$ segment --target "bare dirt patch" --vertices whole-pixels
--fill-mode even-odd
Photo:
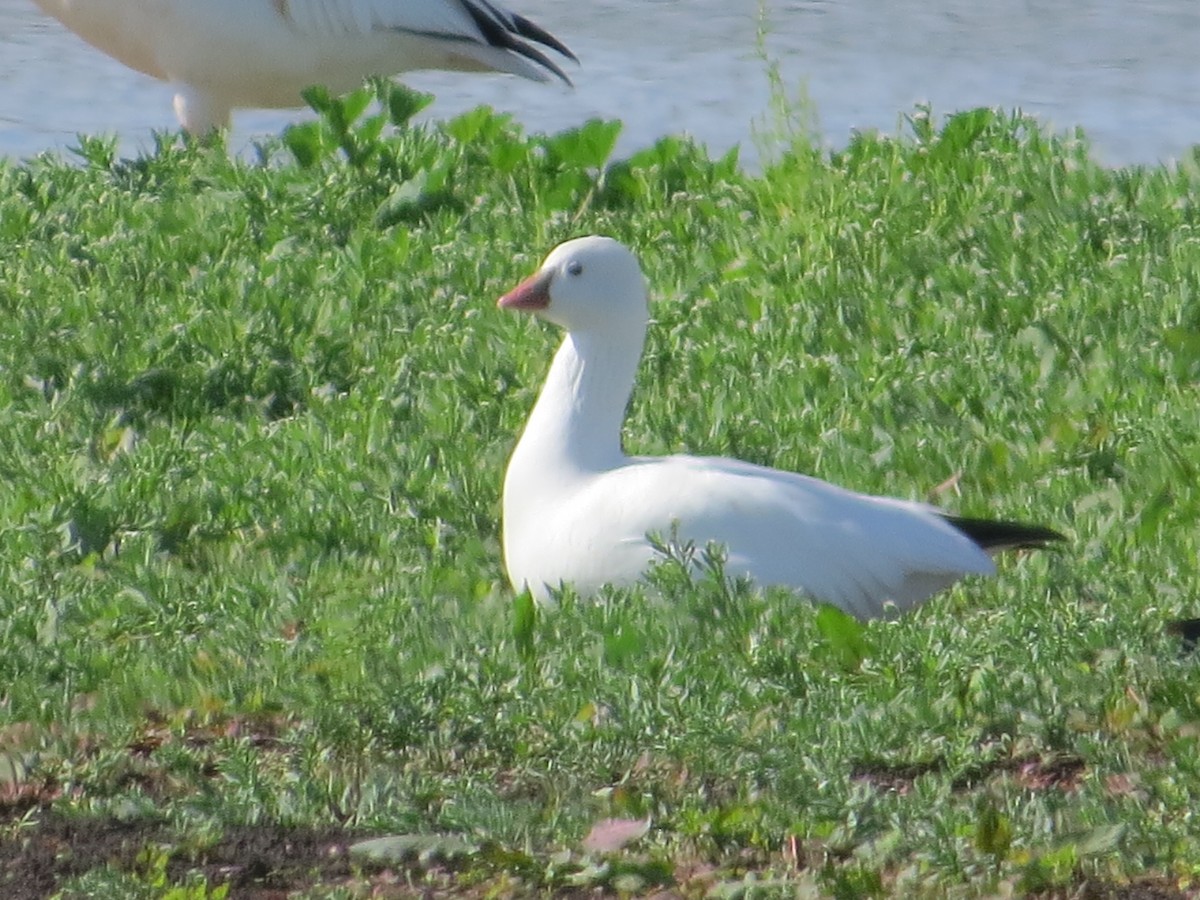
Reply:
[[[265,899],[315,884],[335,884],[352,876],[347,846],[359,837],[340,829],[302,829],[267,825],[259,827],[227,827],[220,841],[203,849],[172,854],[166,871],[172,880],[180,880],[190,871],[201,871],[211,884],[231,884],[230,897]],[[176,846],[179,837],[158,823],[126,823],[115,820],[74,819],[47,812],[33,825],[0,838],[0,895],[10,900],[40,900],[53,894],[65,880],[107,866],[130,872],[137,872],[138,856],[149,846]]]
[[[1014,758],[1001,758],[974,766],[956,777],[952,784],[954,791],[968,790],[993,777],[1004,776],[1011,777],[1028,790],[1036,791],[1054,789],[1069,791],[1076,788],[1086,769],[1086,764],[1081,757],[1071,755],[1047,756],[1033,754]],[[899,763],[877,760],[862,761],[853,765],[850,774],[851,779],[866,782],[881,790],[905,794],[909,792],[917,778],[927,774],[946,771],[948,765],[942,757],[929,760]]]
[[[1125,884],[1116,884],[1100,879],[1084,878],[1070,888],[1047,893],[1041,893],[1033,895],[1044,900],[1188,900],[1195,897],[1196,893],[1181,890],[1177,885],[1165,879],[1148,877]]]

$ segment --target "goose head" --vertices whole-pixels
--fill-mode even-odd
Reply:
[[[572,240],[559,245],[548,255],[538,271],[498,300],[498,307],[530,312],[572,333],[598,333],[644,329],[648,318],[646,281],[637,259],[631,251],[614,239],[602,236],[590,236]]]

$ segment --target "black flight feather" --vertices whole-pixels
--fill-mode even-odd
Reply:
[[[943,518],[984,550],[1034,549],[1044,547],[1053,542],[1062,541],[1066,539],[1061,533],[1046,527],[1013,522],[951,516],[944,516]]]
[[[526,38],[556,50],[574,61],[578,61],[572,52],[556,38],[526,18],[499,10],[487,0],[464,0],[463,5],[489,45],[524,56],[556,75],[569,86],[571,82],[566,73],[543,53],[521,38]]]
[[[483,39],[490,46],[509,51],[531,60],[556,76],[569,86],[573,83],[562,69],[536,47],[530,45],[527,40],[542,44],[562,54],[576,63],[578,58],[560,41],[548,32],[524,17],[499,9],[486,0],[462,0],[462,7],[470,16]],[[395,29],[409,34],[452,43],[472,43],[474,38],[454,33],[416,29]]]
[[[512,18],[516,32],[523,37],[549,47],[574,62],[578,63],[578,58],[569,48],[553,35],[535,23],[521,15],[513,13]]]

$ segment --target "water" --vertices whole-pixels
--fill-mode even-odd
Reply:
[[[770,96],[766,65],[757,47],[760,24],[766,27],[765,50],[790,89],[804,88],[813,102],[823,140],[837,147],[857,128],[895,132],[903,113],[926,101],[939,113],[980,105],[1024,108],[1060,130],[1081,125],[1092,139],[1097,157],[1110,164],[1148,163],[1180,157],[1200,136],[1200,5],[1191,0],[793,0],[766,0],[764,21],[755,0],[505,0],[564,40],[584,63],[569,70],[577,89],[527,83],[511,77],[436,73],[409,75],[404,81],[439,97],[429,115],[447,117],[481,103],[512,112],[531,130],[558,131],[591,117],[620,118],[626,123],[620,152],[628,152],[666,133],[690,132],[717,153],[741,143],[752,157],[752,130],[767,117]],[[149,148],[151,129],[175,129],[170,89],[103,56],[39,12],[29,0],[0,0],[0,154],[18,157],[71,146],[76,133],[117,133],[126,154]],[[275,132],[306,113],[247,111],[236,114],[233,147],[247,147],[255,135]]]

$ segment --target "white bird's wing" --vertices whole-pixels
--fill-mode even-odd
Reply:
[[[666,537],[677,522],[680,536],[702,547],[711,540],[726,546],[728,574],[751,574],[760,585],[785,585],[864,618],[882,615],[889,602],[904,610],[969,573],[991,574],[995,569],[988,555],[927,505],[858,494],[807,476],[760,467],[734,460],[678,456],[634,460],[635,464],[605,475],[603,489],[588,499],[593,515],[616,524],[625,536],[654,530]]]
[[[376,30],[394,29],[470,39],[480,39],[480,31],[462,0],[420,0],[403,4],[394,0],[274,0],[275,8],[290,26],[301,32],[315,34],[366,34]]]
[[[427,39],[489,48],[514,54],[531,70],[518,73],[544,81],[546,69],[568,83],[566,74],[534,44],[546,46],[573,60],[574,56],[568,48],[546,31],[527,19],[487,0],[272,0],[275,9],[291,28],[306,34],[349,35],[393,31]]]

